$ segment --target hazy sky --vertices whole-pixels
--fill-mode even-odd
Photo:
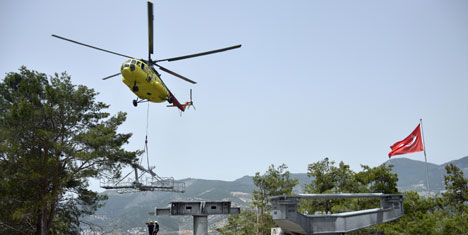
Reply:
[[[162,72],[162,78],[180,101],[187,101],[191,87],[197,111],[190,110],[181,116],[176,109],[167,108],[165,104],[150,104],[149,143],[150,161],[160,176],[172,176],[177,179],[192,177],[209,179],[230,180],[264,171],[272,164],[286,164],[291,172],[307,172],[307,165],[327,157],[338,162],[342,160],[358,172],[361,164],[376,166],[388,160],[389,146],[410,134],[422,117],[428,161],[439,164],[468,155],[468,0],[437,1],[425,0],[403,1],[247,1],[188,0],[184,1],[154,1],[155,60],[241,44],[242,49],[181,61],[160,64],[198,82],[195,86]],[[0,24],[2,31],[0,39],[0,73],[15,72],[21,65],[48,74],[67,71],[75,84],[83,84],[99,92],[99,100],[111,105],[110,112],[126,111],[129,117],[119,131],[135,133],[126,148],[132,150],[144,148],[147,104],[134,108],[131,101],[136,97],[117,77],[103,82],[101,78],[118,72],[125,58],[87,48],[51,37],[55,34],[138,58],[147,58],[147,28],[146,1],[42,1],[0,0]],[[421,152],[403,156],[417,160],[425,160]]]

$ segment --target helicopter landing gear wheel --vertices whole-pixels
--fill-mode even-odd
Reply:
[[[134,98],[133,103],[134,107],[137,107],[138,103],[139,102],[135,99]]]

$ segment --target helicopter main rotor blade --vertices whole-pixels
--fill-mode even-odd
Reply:
[[[168,61],[169,62],[173,61],[186,59],[195,57],[202,56],[215,53],[223,52],[229,50],[236,49],[241,47],[241,45],[235,45],[237,46],[233,46],[225,48],[209,51],[199,53],[188,55],[176,57],[159,60],[156,60],[156,62]]]
[[[153,54],[153,22],[154,18],[153,13],[153,5],[152,3],[148,1],[147,3],[148,13],[148,41],[149,45],[148,49],[149,49],[148,54],[148,58],[150,61],[151,57],[151,54]]]
[[[196,82],[185,77],[177,73],[172,71],[157,64],[154,64],[158,67],[163,71],[180,78],[184,80],[193,84],[196,84]]]
[[[84,46],[92,48],[98,50],[113,54],[124,57],[128,58],[133,59],[134,57],[129,56],[114,52],[100,48],[96,47],[86,44],[82,43],[69,39],[56,35],[52,34],[51,36],[67,41],[78,44]]]
[[[102,80],[106,80],[113,77],[120,75],[122,73],[118,72],[120,73],[115,74],[102,78]]]

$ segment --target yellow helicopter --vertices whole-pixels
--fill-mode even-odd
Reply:
[[[145,102],[152,102],[159,103],[167,101],[171,104],[167,107],[177,107],[183,112],[186,107],[193,106],[192,96],[192,92],[190,89],[190,101],[182,104],[178,101],[162,80],[160,75],[154,67],[155,66],[161,70],[184,80],[193,84],[196,84],[196,82],[185,77],[158,64],[160,62],[168,62],[186,59],[225,51],[240,48],[242,45],[237,45],[229,47],[193,54],[152,61],[151,56],[153,53],[153,4],[149,1],[147,5],[148,11],[148,60],[140,59],[100,48],[96,47],[59,36],[53,34],[51,36],[64,40],[84,46],[109,53],[128,58],[121,66],[119,73],[103,78],[105,80],[117,76],[121,74],[123,76],[122,80],[137,97],[132,103],[136,107],[138,103]]]

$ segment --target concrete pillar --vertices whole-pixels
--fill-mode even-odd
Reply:
[[[194,235],[208,235],[208,216],[206,215],[194,215],[193,218],[193,223]]]

